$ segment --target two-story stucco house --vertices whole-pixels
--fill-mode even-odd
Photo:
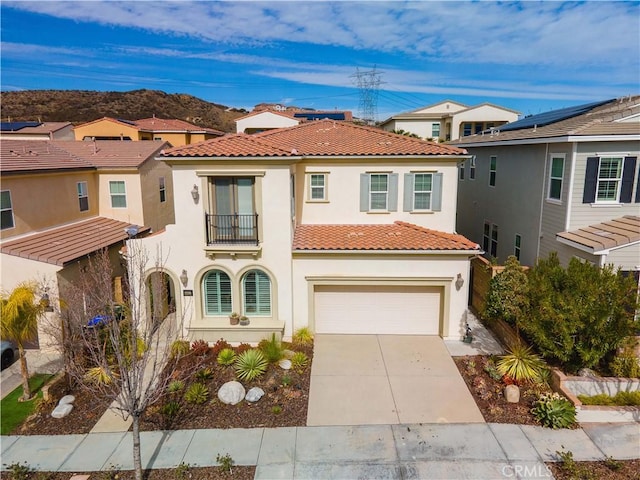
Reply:
[[[127,120],[106,117],[74,127],[73,131],[76,140],[126,140],[137,141],[148,140],[165,141],[174,146],[178,146],[195,143],[224,135],[222,131],[195,125],[179,119],[163,119],[155,117],[131,121]]]
[[[176,206],[176,222],[160,233],[132,242],[150,252],[167,252],[164,273],[180,293],[176,296],[179,321],[184,319],[185,335],[193,339],[255,342],[274,333],[288,337],[300,326],[319,333],[367,333],[430,334],[458,338],[463,334],[466,316],[470,259],[479,253],[479,246],[454,232],[458,164],[469,157],[464,150],[346,123],[324,120],[252,135],[238,134],[165,151],[158,159],[172,166]],[[250,326],[230,325],[228,317],[233,311],[250,318]]]
[[[640,270],[640,175],[638,157],[640,153],[640,95],[561,109],[529,117],[489,132],[463,138],[455,144],[466,149],[473,155],[459,170],[457,231],[482,244],[488,257],[496,257],[501,264],[510,255],[516,255],[524,265],[534,265],[538,258],[544,258],[556,251],[564,264],[575,256],[599,265],[611,264],[631,272]]]
[[[471,106],[450,100],[446,100],[432,105],[427,106],[408,112],[394,115],[382,122],[380,126],[387,131],[403,131],[415,134],[422,138],[438,141],[445,141],[456,140],[462,137],[478,133],[486,129],[495,128],[507,123],[516,121],[519,116],[519,112],[513,110],[487,103]]]
[[[164,142],[135,142],[107,141],[88,142],[4,140],[0,143],[1,206],[0,253],[2,264],[0,287],[9,291],[22,281],[34,281],[42,283],[45,292],[52,300],[58,298],[67,283],[74,280],[90,255],[104,248],[109,250],[115,277],[124,273],[122,261],[118,253],[128,236],[148,233],[152,229],[157,230],[174,221],[172,176],[169,166],[154,159],[161,149],[169,145]]]

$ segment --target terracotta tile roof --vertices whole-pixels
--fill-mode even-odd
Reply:
[[[0,143],[0,172],[4,174],[11,173],[19,173],[45,171],[69,169],[69,170],[80,169],[94,169],[93,165],[86,160],[73,155],[50,141],[34,140],[17,140],[3,139]]]
[[[640,216],[623,216],[623,217],[570,231],[557,233],[557,237],[581,245],[590,249],[594,252],[623,246],[640,241]]]
[[[217,135],[221,136],[225,134],[224,132],[210,128],[198,126],[182,120],[176,119],[163,119],[155,117],[143,119],[133,121],[140,129],[149,131],[162,132],[199,132]]]
[[[0,245],[0,251],[4,254],[11,255],[60,266],[63,266],[86,255],[122,241],[128,238],[125,229],[133,225],[132,224],[102,217],[95,217],[88,220],[59,227],[52,228],[25,236],[18,239],[6,241]],[[139,233],[149,232],[149,227],[139,227]]]
[[[293,250],[423,250],[480,251],[479,245],[458,234],[451,234],[429,229],[405,222],[397,221],[391,224],[355,225],[299,225],[295,231],[293,243]]]
[[[634,115],[640,114],[640,95],[614,100],[593,108],[585,113],[542,126],[537,126],[515,130],[500,131],[500,127],[496,128],[494,134],[486,133],[467,136],[453,142],[461,147],[471,144],[489,144],[497,142],[531,139],[541,139],[557,137],[575,136],[610,135],[640,135],[640,122],[621,122],[620,119]]]
[[[43,122],[36,126],[27,126],[20,129],[16,131],[8,131],[14,134],[23,134],[27,135],[38,134],[48,134],[65,128],[72,125],[70,122]],[[2,133],[7,133],[6,131]]]
[[[136,168],[147,160],[155,157],[169,143],[162,141],[131,141],[109,140],[98,140],[94,141],[51,141],[52,144],[70,154],[80,158],[92,165],[99,168]]]
[[[254,135],[240,134],[233,134],[193,144],[173,148],[164,151],[162,155],[169,157],[255,157],[292,156],[291,151],[283,150],[267,142],[262,141]]]
[[[249,138],[242,134],[228,135],[222,139],[215,139],[196,144],[173,148],[165,152],[165,155],[176,157],[185,156],[217,157],[222,156],[270,156],[267,146],[275,152],[289,152],[294,155],[311,156],[375,156],[416,155],[420,156],[431,155],[465,155],[467,151],[449,145],[439,144],[387,132],[380,129],[355,125],[350,123],[328,120],[319,120],[300,124],[296,126],[271,130],[256,134]],[[249,142],[255,142],[252,149]],[[284,153],[274,153],[274,155],[280,156]],[[256,150],[258,144],[262,148]]]
[[[245,115],[235,119],[235,122],[258,115],[268,113],[281,116],[289,119],[293,119],[293,116],[296,111],[279,111],[267,109],[262,110],[255,110]],[[295,119],[298,120],[303,120],[301,119]]]

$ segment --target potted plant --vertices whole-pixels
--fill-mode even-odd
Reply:
[[[243,316],[240,317],[239,320],[240,325],[245,326],[249,325],[250,323],[250,321],[248,317],[243,315]]]
[[[239,314],[235,312],[234,312],[229,315],[230,325],[238,325],[240,318]]]

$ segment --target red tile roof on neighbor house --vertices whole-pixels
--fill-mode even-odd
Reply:
[[[225,134],[224,132],[210,128],[198,126],[182,120],[176,119],[163,119],[155,117],[143,119],[133,121],[141,130],[145,130],[157,132],[179,132],[202,133],[213,134],[221,136]]]
[[[129,223],[101,217],[95,217],[87,220],[38,232],[13,240],[6,241],[0,245],[0,249],[2,253],[60,266],[127,239],[128,235],[125,230],[133,225]],[[138,227],[138,233],[144,233],[149,231],[149,227]]]
[[[435,155],[450,156],[466,155],[466,150],[448,145],[434,143],[373,128],[355,125],[351,123],[329,120],[306,122],[296,126],[266,131],[249,137],[244,134],[228,135],[222,139],[214,139],[196,144],[181,146],[165,151],[165,155],[173,157],[184,157],[271,156],[268,146],[275,152],[287,152],[292,155],[311,156],[431,156]],[[247,137],[257,142],[248,148]],[[237,154],[229,154],[237,149]],[[274,155],[282,157],[282,153]]]
[[[85,159],[77,157],[50,141],[34,140],[15,140],[3,139],[0,143],[0,172],[4,174],[15,173],[37,172],[67,169],[71,170],[84,169],[94,169],[93,165]]]
[[[95,141],[53,141],[52,144],[61,149],[66,151],[75,156],[83,159],[92,165],[99,168],[136,168],[149,159],[153,159],[160,151],[168,145],[168,142],[151,140],[143,141],[97,140]]]
[[[467,239],[462,235],[440,232],[405,222],[397,221],[391,224],[353,225],[317,225],[307,224],[296,227],[293,243],[293,250],[408,250],[447,251],[480,251],[479,245]]]

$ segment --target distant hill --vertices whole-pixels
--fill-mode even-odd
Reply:
[[[155,116],[160,118],[181,119],[199,126],[212,128],[227,132],[235,132],[235,119],[247,113],[244,109],[231,109],[225,106],[209,102],[187,94],[170,94],[160,91],[143,89],[124,92],[112,92],[73,90],[39,90],[9,91],[1,93],[1,121],[68,121],[76,125],[107,116],[129,120],[136,120]]]

